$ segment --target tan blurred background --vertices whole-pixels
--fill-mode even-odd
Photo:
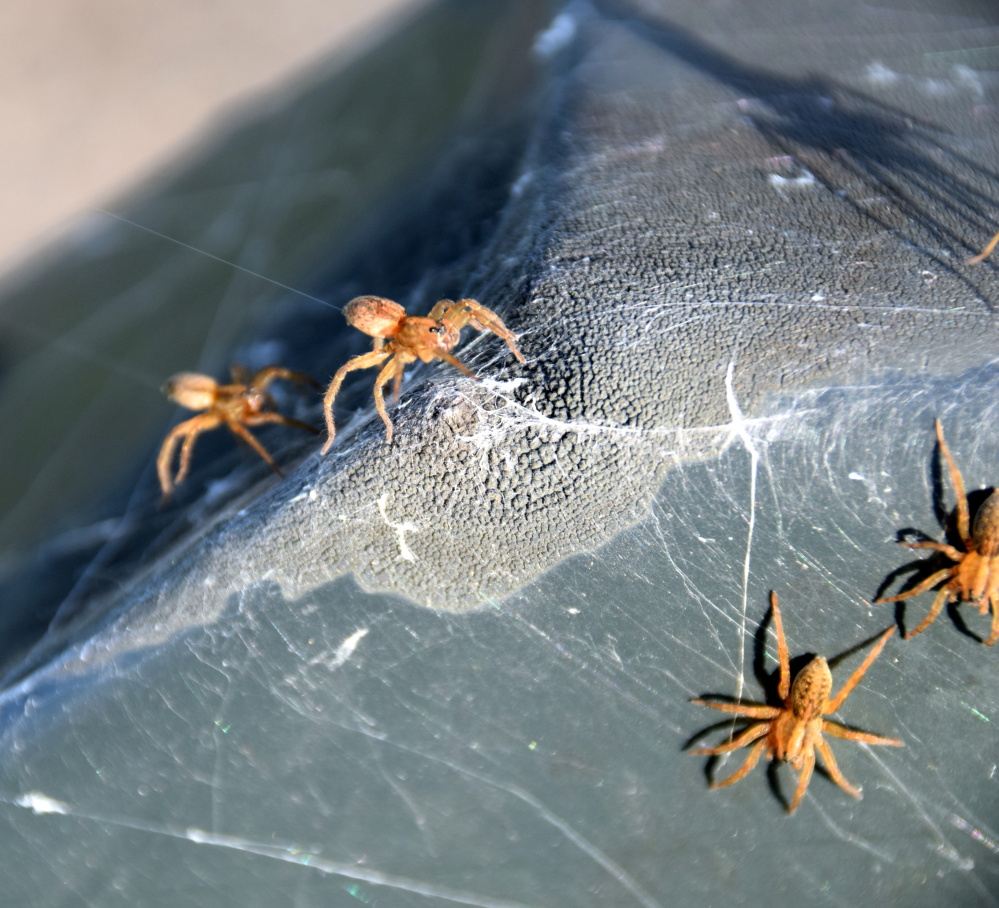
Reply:
[[[428,0],[168,0],[5,0],[0,11],[0,168],[0,274],[9,271],[60,234],[76,213],[83,213],[130,188],[208,132],[220,118],[305,71],[312,62],[337,51],[349,58],[369,47],[407,13],[427,4]]]

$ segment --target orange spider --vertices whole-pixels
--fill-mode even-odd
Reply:
[[[836,737],[872,744],[904,746],[899,740],[853,730],[824,717],[838,710],[878,656],[895,629],[891,627],[883,633],[860,667],[855,671],[837,695],[831,699],[832,679],[826,659],[817,655],[790,681],[789,655],[784,636],[776,593],[771,591],[771,602],[776,630],[780,665],[778,693],[782,703],[780,707],[750,703],[718,703],[696,698],[691,702],[753,719],[739,734],[720,746],[694,749],[691,753],[701,755],[716,755],[732,751],[756,741],[741,769],[723,781],[714,783],[709,787],[716,789],[734,784],[750,773],[765,752],[768,760],[776,759],[790,763],[800,774],[796,792],[788,810],[789,815],[797,809],[808,786],[815,764],[815,748],[821,753],[828,774],[837,785],[856,798],[862,797],[860,791],[849,784],[838,768],[831,749],[822,736],[824,731]]]
[[[175,426],[166,437],[157,460],[157,468],[164,501],[187,475],[195,441],[200,434],[224,425],[250,445],[278,474],[283,475],[264,447],[245,427],[273,423],[278,423],[303,429],[317,435],[319,431],[311,426],[273,411],[276,403],[266,389],[271,382],[278,379],[310,384],[318,389],[319,385],[306,375],[275,366],[264,368],[252,376],[241,366],[233,365],[231,369],[232,384],[221,385],[210,376],[188,372],[177,373],[166,382],[162,390],[171,399],[187,409],[206,411]],[[183,437],[179,465],[175,479],[171,479],[171,465],[176,447]]]
[[[393,403],[397,402],[405,366],[419,359],[428,363],[437,358],[443,359],[470,377],[476,376],[450,353],[459,341],[461,331],[467,324],[480,331],[490,331],[502,338],[519,361],[525,361],[515,342],[517,338],[494,312],[471,299],[439,301],[426,317],[407,315],[405,309],[396,302],[373,296],[360,296],[350,301],[345,308],[344,315],[349,324],[374,338],[374,351],[353,357],[336,372],[323,399],[329,437],[321,452],[325,454],[331,448],[335,433],[332,405],[346,374],[354,370],[369,368],[390,359],[375,379],[374,393],[376,408],[387,428],[387,443],[392,441],[393,425],[386,412],[383,386],[394,378]]]
[[[999,242],[999,233],[996,233],[990,241],[982,253],[972,257],[967,260],[966,264],[971,265],[984,260],[989,256]]]
[[[896,596],[874,600],[878,603],[897,602],[917,595],[945,580],[928,614],[905,639],[910,639],[921,632],[938,617],[946,602],[964,601],[978,606],[982,615],[992,610],[992,628],[985,645],[993,645],[999,637],[999,493],[994,489],[979,508],[970,532],[969,507],[962,476],[955,463],[944,440],[940,421],[936,419],[935,426],[938,443],[949,467],[956,496],[957,532],[965,551],[944,543],[928,541],[901,543],[910,549],[929,549],[940,552],[955,563],[934,573],[912,588]]]

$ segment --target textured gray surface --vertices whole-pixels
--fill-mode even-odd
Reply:
[[[760,768],[731,790],[708,792],[704,760],[683,750],[719,717],[688,701],[706,693],[761,699],[774,680],[774,648],[760,628],[770,588],[779,592],[792,657],[831,656],[837,687],[861,659],[855,649],[897,618],[910,629],[930,605],[923,596],[897,610],[869,602],[909,557],[893,540],[907,526],[936,536],[953,495],[936,474],[931,423],[939,415],[970,489],[996,478],[995,268],[962,264],[991,234],[996,198],[994,80],[982,59],[994,38],[984,10],[852,6],[844,12],[726,3],[666,6],[574,3],[541,37],[540,95],[525,142],[468,132],[403,215],[391,209],[331,269],[329,297],[342,302],[359,291],[394,294],[414,313],[457,291],[481,298],[519,332],[527,363],[518,367],[498,340],[484,335],[457,351],[486,381],[478,385],[434,365],[408,375],[391,448],[370,403],[370,372],[344,389],[336,448],[324,459],[311,450],[281,483],[269,477],[212,517],[206,475],[237,485],[264,472],[204,457],[182,503],[198,531],[104,603],[102,623],[67,625],[67,646],[6,691],[0,783],[8,891],[22,903],[108,904],[426,904],[995,905],[999,899],[999,798],[996,793],[997,653],[977,641],[987,624],[973,609],[951,610],[913,642],[893,639],[838,716],[844,723],[905,740],[900,750],[832,742],[843,773],[865,793],[857,803],[818,773],[800,810],[784,817],[794,778],[788,767]],[[494,156],[501,192],[489,225],[461,244],[441,207],[472,223],[480,192],[434,190],[434,180],[478,187],[473,163]],[[315,372],[331,371],[366,340],[346,333],[319,346],[301,308],[275,319],[273,330],[287,342],[298,324]],[[504,45],[508,59],[526,59],[534,31]]]
[[[557,74],[497,232],[472,266],[468,293],[494,307],[518,330],[528,363],[520,366],[491,338],[470,362],[493,382],[480,386],[444,371],[422,385],[410,380],[405,404],[395,412],[399,443],[386,447],[374,422],[338,442],[332,457],[308,460],[286,484],[262,496],[210,534],[211,560],[196,549],[136,595],[160,597],[163,583],[181,621],[204,621],[221,602],[204,588],[236,589],[255,576],[277,581],[290,596],[351,570],[367,589],[396,592],[439,609],[464,610],[500,598],[568,555],[593,548],[641,517],[672,464],[714,451],[729,438],[732,417],[724,380],[732,366],[732,392],[747,417],[762,415],[767,395],[830,384],[865,382],[889,369],[951,373],[984,362],[995,351],[999,332],[989,304],[975,287],[992,276],[962,266],[963,249],[942,249],[939,234],[977,236],[952,207],[938,206],[928,216],[909,218],[948,192],[963,198],[985,190],[990,141],[944,133],[960,125],[952,94],[972,91],[957,79],[935,94],[918,83],[887,92],[872,75],[868,39],[855,38],[854,61],[827,95],[795,73],[812,55],[783,59],[786,74],[741,67],[677,28],[606,18],[582,5],[573,18],[574,38],[551,63]],[[879,177],[893,161],[893,181],[905,184],[905,201],[890,199]],[[740,80],[763,96],[743,98],[730,83]],[[688,60],[665,52],[682,43]],[[942,121],[937,131],[914,124]],[[353,378],[368,387],[371,374]]]

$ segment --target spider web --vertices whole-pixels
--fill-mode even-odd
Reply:
[[[775,684],[776,649],[764,621],[769,590],[778,591],[791,657],[828,656],[837,689],[863,657],[857,649],[897,619],[910,630],[930,606],[927,594],[896,608],[871,603],[913,558],[895,539],[915,529],[939,539],[954,494],[936,456],[931,424],[939,417],[970,491],[990,483],[997,459],[992,267],[960,265],[990,235],[996,199],[991,19],[859,8],[830,39],[819,11],[718,3],[662,12],[660,4],[574,4],[552,15],[524,2],[478,8],[444,3],[376,57],[309,85],[116,216],[98,213],[58,260],[9,291],[1,313],[11,339],[0,415],[21,408],[70,414],[59,425],[12,432],[5,473],[22,478],[2,521],[8,640],[0,789],[5,878],[12,903],[389,905],[714,904],[995,904],[999,899],[995,653],[978,642],[989,623],[972,608],[950,609],[914,641],[892,640],[836,717],[847,725],[905,740],[901,750],[831,741],[844,776],[865,792],[857,803],[818,772],[793,820],[782,812],[795,787],[789,767],[759,768],[730,790],[708,792],[704,762],[683,749],[719,718],[688,700],[709,693],[761,700]],[[329,371],[367,343],[341,328],[339,302],[375,290],[422,312],[435,297],[470,292],[491,301],[510,285],[524,290],[514,313],[530,370],[518,373],[498,340],[469,331],[456,353],[486,380],[476,385],[435,365],[411,369],[393,417],[401,443],[386,454],[364,374],[345,386],[331,458],[281,430],[260,435],[289,475],[281,483],[225,436],[199,439],[194,473],[175,508],[160,510],[151,460],[171,416],[155,389],[169,372],[194,367],[221,376],[228,361]],[[520,466],[534,476],[600,478],[577,495],[574,523],[541,541],[519,525],[528,565],[511,562],[503,536],[446,531],[417,503],[456,485],[484,503]],[[601,357],[615,364],[619,398],[575,380],[570,360],[595,308]],[[676,193],[700,219],[683,227],[665,203],[659,220],[635,226],[641,193],[667,168]],[[579,186],[577,230],[529,220],[549,204],[554,159]],[[628,255],[649,264],[643,287],[578,302],[558,293],[592,285]],[[443,424],[465,456],[418,484],[418,454]],[[29,301],[92,292],[86,317],[41,323]],[[413,84],[394,102],[413,117],[385,136],[385,58]],[[475,587],[481,594],[473,611],[424,608],[418,591]],[[760,176],[751,204],[719,191],[739,163]],[[319,405],[278,398],[285,413],[319,423]],[[887,149],[861,155],[876,109]],[[803,99],[841,111],[825,134]],[[784,50],[782,79],[746,80]],[[764,235],[762,258],[737,258],[749,231]],[[636,382],[659,410],[630,409]],[[453,67],[443,74],[419,69],[428,55]],[[717,779],[739,766],[738,754],[712,768]],[[337,142],[314,128],[327,120],[341,125]],[[524,82],[510,86],[511,60],[523,62]],[[825,273],[800,267],[814,258],[834,262]],[[462,500],[440,507],[460,525]],[[85,465],[90,492],[69,479]],[[669,272],[685,254],[699,267]],[[426,143],[398,161],[415,134]],[[11,542],[47,538],[41,550]]]

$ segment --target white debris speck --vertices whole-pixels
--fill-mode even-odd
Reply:
[[[816,184],[815,176],[806,170],[803,170],[802,174],[793,178],[787,178],[774,173],[769,176],[769,181],[772,186],[780,190],[792,188],[800,188],[810,186]]]
[[[530,184],[533,180],[533,171],[526,171],[518,177],[512,186],[510,191],[510,195],[515,198],[519,198]]]
[[[984,97],[984,89],[978,72],[963,64],[955,64],[952,69],[952,76],[955,82],[964,87],[969,89],[978,99]]]
[[[331,670],[338,668],[347,662],[356,649],[359,643],[369,632],[369,628],[360,628],[343,641],[333,654],[331,658],[327,658],[328,650],[322,654],[309,660],[309,664],[323,663]]]
[[[537,36],[533,48],[534,53],[542,59],[549,59],[571,42],[576,32],[576,19],[567,12],[563,12],[556,16],[547,29],[542,32]]]
[[[899,78],[897,73],[887,68],[884,64],[879,61],[874,61],[867,66],[867,77],[869,81],[882,84],[895,82]]]
[[[507,381],[502,381],[486,378],[482,379],[480,383],[483,388],[498,393],[505,393],[513,391],[518,387],[527,383],[528,379],[520,377]]]
[[[400,553],[397,560],[407,560],[415,563],[416,558],[406,541],[405,535],[407,531],[419,532],[419,527],[414,524],[407,521],[400,523],[395,523],[390,520],[387,514],[388,493],[384,493],[378,501],[379,510],[387,525],[397,531]]]
[[[37,815],[46,814],[59,814],[66,815],[70,813],[69,805],[64,802],[54,799],[39,792],[27,792],[16,799],[14,804],[30,809]]]

